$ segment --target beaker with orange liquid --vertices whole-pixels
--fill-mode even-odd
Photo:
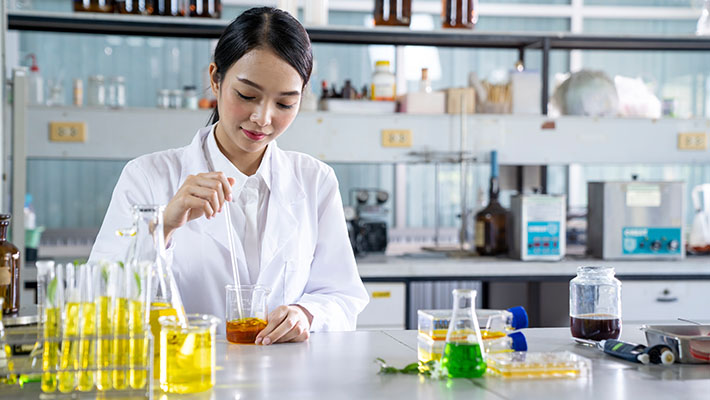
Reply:
[[[238,288],[233,285],[226,285],[226,336],[228,341],[232,343],[243,344],[254,344],[258,333],[266,327],[267,323],[267,300],[270,289],[262,286],[254,285],[240,285]]]

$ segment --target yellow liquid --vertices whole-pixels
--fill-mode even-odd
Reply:
[[[132,389],[143,389],[147,383],[147,378],[148,374],[147,370],[148,360],[150,356],[148,353],[148,340],[144,338],[135,338],[144,334],[144,303],[136,300],[131,300],[129,304],[130,322],[130,332],[131,338],[129,344],[130,370],[129,371],[129,383]]]
[[[60,364],[60,369],[58,373],[58,387],[60,392],[67,393],[74,391],[77,385],[77,372],[79,364],[79,345],[78,341],[79,315],[79,303],[75,302],[66,303],[65,314],[64,329],[62,337]]]
[[[154,340],[154,368],[153,379],[159,379],[160,375],[160,335],[161,327],[159,322],[159,318],[165,316],[177,316],[177,312],[170,304],[161,302],[153,302],[151,304],[149,320],[151,330]]]
[[[96,331],[102,338],[98,340],[96,349],[97,353],[96,361],[97,360],[96,385],[99,391],[109,390],[112,388],[111,367],[111,352],[112,342],[110,338],[112,333],[111,316],[111,298],[107,296],[100,296],[97,302],[98,310],[96,324]]]
[[[481,335],[483,340],[490,339],[495,339],[499,338],[507,336],[506,335],[506,333],[499,331],[495,331],[481,330]]]
[[[81,329],[81,336],[79,344],[79,364],[80,368],[78,380],[78,389],[81,391],[90,391],[94,386],[94,365],[95,353],[94,340],[86,339],[86,337],[90,337],[96,335],[96,308],[94,303],[81,303],[81,313],[83,319]]]
[[[50,372],[58,367],[59,356],[59,328],[58,324],[60,319],[61,311],[59,308],[47,308],[45,311],[45,323],[43,333],[45,339],[43,345],[42,365],[43,371],[50,371],[48,372],[43,372],[41,378],[41,390],[44,392],[55,392],[57,385],[57,376],[56,372]]]
[[[115,368],[112,373],[112,380],[113,388],[119,390],[124,390],[128,386],[126,370],[128,366],[129,356],[129,341],[127,337],[129,333],[129,319],[128,300],[124,298],[117,298],[115,304],[115,308],[113,314],[113,334],[117,337],[112,340],[112,367]]]
[[[163,390],[169,393],[177,393],[181,394],[201,392],[210,389],[214,384],[214,368],[215,358],[211,331],[207,328],[202,329],[190,328],[186,331],[176,326],[176,328],[163,328],[160,334],[160,345],[162,349],[160,360],[160,385]]]

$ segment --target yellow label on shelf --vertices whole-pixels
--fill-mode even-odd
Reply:
[[[394,129],[390,130],[382,130],[382,147],[412,147],[412,134],[411,130],[403,129],[398,130]]]
[[[372,295],[373,298],[390,298],[391,296],[391,292],[389,291],[376,291],[378,292],[373,292]]]
[[[706,150],[708,147],[708,141],[707,134],[702,132],[690,132],[686,133],[678,133],[678,146],[677,144],[679,150]]]

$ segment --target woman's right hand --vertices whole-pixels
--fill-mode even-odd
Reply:
[[[193,175],[189,175],[185,181],[167,205],[164,212],[164,228],[165,242],[168,243],[174,231],[188,222],[204,215],[208,219],[213,217],[222,210],[223,202],[232,200],[232,186],[236,181],[232,178],[227,178],[223,172],[210,172]]]

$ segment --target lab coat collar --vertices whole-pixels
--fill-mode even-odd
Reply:
[[[305,193],[301,182],[294,169],[293,162],[286,153],[278,148],[277,143],[274,141],[269,144],[271,154],[269,158],[270,183],[272,188],[269,199],[266,224],[263,236],[260,271],[264,272],[282,251],[287,243],[292,239],[297,231],[299,222],[296,216],[305,197]],[[209,126],[200,129],[185,150],[181,171],[179,186],[181,186],[189,175],[194,175],[209,171],[209,165],[203,147],[206,139],[213,127]],[[228,250],[229,246],[226,229],[225,214],[220,212],[216,217],[210,220],[206,220],[200,224],[204,231]],[[241,243],[238,239],[235,243],[241,281],[249,282],[244,251]]]

